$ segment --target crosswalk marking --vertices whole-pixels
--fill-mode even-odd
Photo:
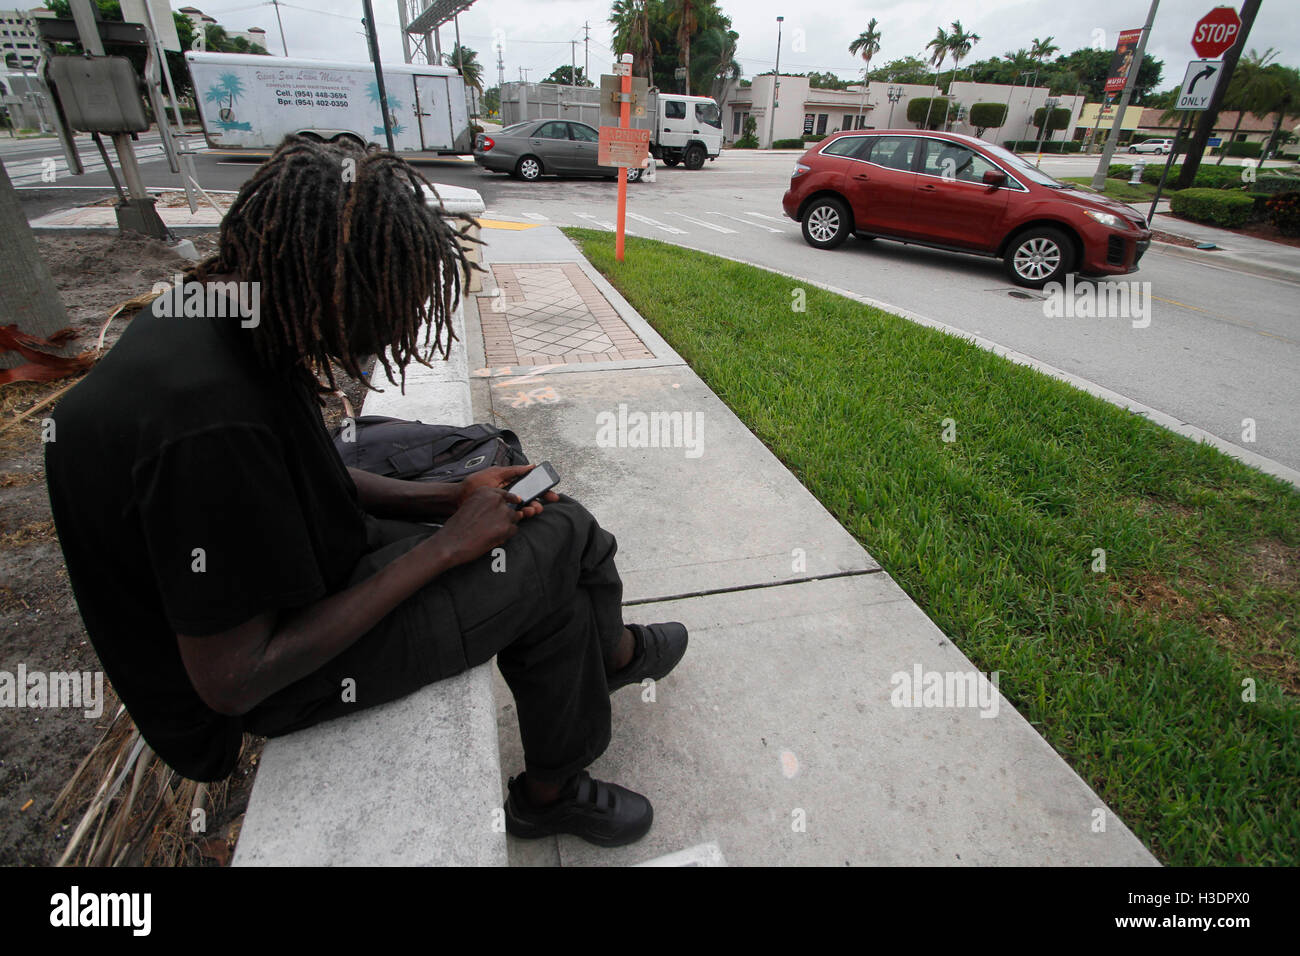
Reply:
[[[757,217],[784,224],[791,220],[771,216],[759,212],[751,211],[746,211],[744,215]]]
[[[526,218],[527,218],[539,221],[549,221],[547,216],[543,215],[544,214],[526,212],[521,214]]]
[[[673,212],[672,214],[680,217],[690,222],[711,230],[726,234],[737,234],[737,231],[729,228],[711,223],[680,213]]]
[[[751,227],[765,230],[770,233],[779,233],[783,231],[763,224],[754,222],[724,213],[714,211],[710,211],[706,214],[719,216],[739,222]]]
[[[683,235],[688,234],[683,230],[679,229],[635,213],[627,212],[627,217],[646,224],[653,226],[671,234]]]

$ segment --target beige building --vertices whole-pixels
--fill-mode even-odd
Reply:
[[[745,118],[755,118],[760,148],[768,148],[771,142],[811,135],[822,136],[848,129],[915,128],[907,119],[908,104],[912,99],[939,96],[931,84],[891,84],[880,80],[841,91],[812,88],[807,77],[781,75],[774,119],[772,107],[774,79],[771,74],[755,77],[751,86],[731,89],[722,104],[725,142],[733,142],[742,136]],[[1009,108],[1007,120],[1001,128],[984,130],[983,139],[1000,144],[1005,140],[1033,138],[1032,115],[1050,97],[1048,88],[953,82],[948,97],[950,105],[948,129],[976,137],[978,131],[967,122],[967,112],[974,103],[991,102],[1006,103]],[[1053,133],[1051,139],[1068,138],[1083,107],[1083,95],[1059,97],[1057,106],[1071,110],[1071,122],[1067,129]],[[889,99],[892,89],[897,100]]]

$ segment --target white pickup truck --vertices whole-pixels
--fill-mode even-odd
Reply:
[[[214,148],[264,151],[275,148],[287,134],[300,134],[328,141],[347,139],[362,143],[386,143],[375,71],[371,64],[190,51],[186,53],[206,142]],[[464,81],[454,69],[436,66],[395,64],[382,67],[395,150],[402,152],[470,153],[472,141]]]

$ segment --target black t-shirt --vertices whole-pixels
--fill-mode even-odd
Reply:
[[[254,355],[251,334],[236,318],[159,317],[145,308],[88,376],[61,399],[54,413],[54,440],[46,444],[46,472],[53,514],[81,617],[106,673],[148,744],[175,769],[193,780],[219,780],[234,768],[242,733],[241,719],[216,713],[200,700],[183,666],[176,635],[214,636],[267,610],[301,607],[342,589],[365,548],[365,528],[354,485],[333,446],[313,397],[303,385],[265,371]]]

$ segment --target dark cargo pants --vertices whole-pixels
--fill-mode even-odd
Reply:
[[[245,716],[245,729],[259,735],[278,736],[397,698],[496,658],[515,699],[528,774],[541,781],[559,783],[594,761],[609,746],[611,721],[606,672],[622,632],[622,586],[614,564],[616,542],[579,503],[563,495],[558,503],[546,504],[542,514],[520,521],[518,532],[498,554],[491,553],[438,577],[392,611],[377,626],[319,670],[269,697]],[[437,531],[428,525],[368,518],[369,552],[354,569],[350,585],[365,579]],[[354,680],[355,702],[345,701],[344,680]]]

